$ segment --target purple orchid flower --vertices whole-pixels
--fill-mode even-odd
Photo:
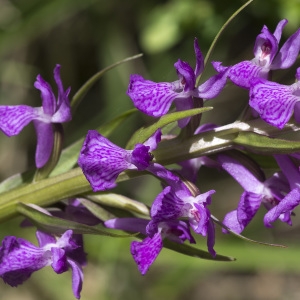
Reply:
[[[271,125],[276,127],[282,129],[285,125],[290,119],[294,112],[295,119],[299,124],[300,120],[300,80],[300,68],[298,68],[296,75],[297,82],[291,85],[284,85],[269,81],[265,79],[259,78],[255,78],[251,80],[250,95],[250,99],[249,104],[260,116],[263,120]]]
[[[142,242],[134,241],[131,244],[131,253],[136,263],[141,274],[144,276],[159,254],[163,247],[163,239],[166,238],[178,243],[183,243],[186,239],[191,243],[196,243],[190,232],[189,225],[185,221],[171,220],[160,222],[156,225],[156,231],[151,236],[147,236],[148,235],[146,230],[149,220],[137,218],[119,218],[105,221],[104,225],[109,228],[117,229],[134,232],[139,232],[148,237],[146,237]]]
[[[24,105],[10,106],[0,106],[0,129],[9,137],[19,134],[22,129],[32,121],[34,124],[37,136],[37,145],[35,157],[35,160],[37,168],[43,167],[49,159],[52,152],[54,141],[54,135],[52,125],[52,123],[63,123],[71,120],[71,111],[68,98],[70,87],[65,92],[64,90],[60,76],[60,65],[56,65],[54,72],[54,78],[58,88],[58,96],[56,100],[51,87],[39,74],[34,85],[41,93],[42,103],[42,107],[32,107]]]
[[[84,142],[79,156],[78,163],[87,179],[91,184],[93,191],[98,191],[110,189],[116,186],[115,180],[121,172],[129,169],[138,170],[146,170],[150,165],[152,158],[150,151],[156,149],[157,145],[161,138],[161,131],[157,130],[144,144],[136,144],[133,150],[126,150],[115,145],[106,138],[94,130],[89,130]]]
[[[265,215],[264,219],[264,223],[266,227],[271,227],[271,222],[273,222],[279,218],[284,218],[289,221],[287,223],[290,225],[292,225],[290,218],[292,211],[296,207],[300,204],[300,173],[299,166],[296,166],[287,155],[275,155],[275,158],[278,164],[285,175],[288,181],[290,186],[290,190],[288,194],[275,206]]]
[[[284,26],[289,22],[285,19],[279,22],[273,34],[269,30],[266,26],[263,27],[261,33],[257,36],[254,48],[254,58],[250,61],[243,61],[235,65],[231,66],[227,74],[231,81],[238,86],[248,89],[250,88],[250,82],[252,78],[263,78],[267,79],[270,70],[283,69],[287,69],[296,61],[300,48],[300,28],[292,35],[288,39],[279,51],[279,44]],[[224,67],[220,65],[213,65],[218,72],[223,72]]]
[[[14,287],[22,283],[30,277],[32,273],[46,266],[51,265],[54,271],[58,274],[65,272],[70,268],[72,269],[72,287],[74,295],[78,300],[80,297],[80,292],[82,288],[83,277],[82,266],[86,264],[85,254],[81,249],[82,246],[72,237],[72,230],[68,230],[57,240],[51,235],[38,231],[37,231],[36,235],[40,246],[38,247],[23,239],[12,236],[5,237],[0,248],[0,276],[4,281],[6,283]]]
[[[224,217],[223,224],[232,230],[237,233],[241,233],[254,217],[262,203],[269,210],[279,203],[284,197],[284,195],[289,189],[285,178],[279,173],[275,173],[273,176],[266,180],[263,178],[258,179],[254,174],[239,161],[227,155],[220,154],[218,156],[218,160],[221,164],[223,169],[229,173],[244,189],[244,191],[241,196],[237,209],[230,212]],[[290,223],[290,213],[285,213],[280,216],[281,221],[288,223]],[[223,229],[224,234],[228,232]]]
[[[211,190],[205,193],[201,194],[197,191],[195,192],[196,196],[194,196],[184,183],[180,179],[180,178],[161,166],[155,165],[151,172],[159,175],[157,176],[166,181],[167,186],[163,190],[156,198],[151,207],[151,218],[152,218],[147,227],[147,231],[150,236],[157,231],[156,227],[160,222],[172,220],[176,220],[180,218],[187,218],[190,225],[197,234],[201,234],[203,236],[207,236],[207,242],[208,250],[213,257],[217,254],[213,248],[215,242],[214,235],[214,224],[210,217],[210,212],[207,207],[211,202],[211,195],[215,193],[215,191]]]
[[[194,43],[194,48],[196,60],[196,65],[195,70],[186,62],[179,59],[174,65],[178,75],[179,79],[173,82],[163,82],[157,83],[149,80],[145,80],[142,76],[135,74],[131,76],[127,92],[128,96],[132,99],[134,106],[144,113],[154,117],[160,117],[164,115],[168,112],[173,101],[174,101],[177,111],[187,110],[193,108],[193,97],[208,99],[216,97],[222,90],[226,83],[226,69],[222,72],[212,77],[198,87],[195,87],[197,78],[202,72],[204,68],[204,59],[200,49],[196,37]],[[186,126],[190,119],[191,118],[187,118],[179,120],[178,125],[182,128]]]

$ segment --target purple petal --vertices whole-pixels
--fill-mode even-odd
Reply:
[[[67,271],[68,270],[68,266],[66,254],[64,249],[53,247],[52,249],[51,247],[52,256],[52,260],[53,260],[51,265],[54,271],[58,274],[60,274]]]
[[[194,71],[190,65],[186,62],[183,61],[179,59],[174,65],[174,66],[176,69],[181,85],[184,86],[184,92],[188,92],[193,90],[195,87],[196,80],[195,76]]]
[[[187,222],[179,220],[167,220],[169,221],[162,222],[166,228],[165,232],[164,233],[167,238],[173,241],[178,243],[182,243],[186,240],[187,240],[191,243],[197,243],[191,234],[189,225]]]
[[[293,94],[293,87],[296,85],[289,86],[281,85],[277,83],[258,78],[254,78],[251,82],[250,97],[249,105],[257,111],[262,119],[271,125],[276,127],[282,129],[292,116],[294,107],[296,103],[300,98],[294,95]]]
[[[60,76],[60,69],[61,67],[58,63],[54,69],[54,73],[53,71],[55,81],[58,89],[58,93],[57,106],[59,107],[62,103],[64,100],[64,98],[65,94],[62,82]]]
[[[220,164],[212,159],[208,157],[202,156],[203,157],[199,157],[178,163],[182,168],[179,173],[185,178],[190,181],[194,183],[196,183],[197,177],[198,172],[201,167],[202,166],[206,166],[210,168],[216,168],[220,169]]]
[[[116,186],[115,180],[121,172],[127,169],[137,169],[130,161],[131,152],[123,149],[114,144],[94,130],[89,130],[83,145],[79,156],[78,163],[87,179],[90,183],[94,191],[106,190]]]
[[[249,89],[250,87],[250,81],[251,79],[256,77],[267,78],[269,70],[255,64],[251,61],[243,61],[231,67],[229,71],[228,76],[233,83],[243,88]]]
[[[297,188],[300,182],[300,174],[299,169],[291,160],[288,156],[289,155],[276,155],[274,156],[281,170],[287,178],[290,185],[291,189]]]
[[[66,247],[66,253],[68,261],[70,259],[71,259],[81,266],[83,266],[82,267],[87,265],[87,255],[84,251],[83,239],[83,235],[81,234],[72,234],[72,239],[71,243],[72,245],[68,247]]]
[[[292,210],[299,205],[300,201],[300,190],[299,188],[295,188],[281,200],[278,205],[273,208],[267,212],[264,218],[264,223],[266,227],[271,227],[271,223],[278,219],[283,214],[287,213],[291,214]]]
[[[233,231],[239,234],[240,233],[244,230],[245,227],[238,221],[237,214],[237,209],[226,214],[225,218],[224,216],[223,224]],[[224,233],[228,233],[229,232],[225,229],[222,229],[223,234]]]
[[[148,171],[154,174],[155,176],[160,178],[166,181],[168,185],[173,185],[173,183],[177,184],[180,180],[179,177],[167,169],[163,166],[159,164],[155,163],[153,163],[153,164],[149,166]]]
[[[214,250],[215,240],[215,228],[214,223],[210,218],[207,225],[207,247],[210,254],[214,257],[216,256],[216,251]]]
[[[271,69],[284,69],[288,68],[293,65],[297,58],[299,53],[300,47],[300,29],[299,29],[292,35],[291,35],[281,48],[279,52],[276,56],[271,66]]]
[[[66,95],[65,95],[61,104],[58,108],[57,110],[52,117],[51,120],[54,123],[62,123],[70,121],[72,119],[71,110],[71,109],[68,98],[67,98],[70,91],[70,89],[69,88],[66,92]]]
[[[48,82],[45,81],[41,76],[42,75],[38,75],[34,84],[34,87],[39,90],[40,90],[41,94],[42,101],[42,105],[44,113],[51,116],[55,113],[56,109],[56,100],[51,87]]]
[[[62,218],[82,223],[82,224],[91,225],[91,226],[96,225],[100,223],[102,223],[102,221],[90,212],[87,208],[82,205],[80,201],[80,197],[75,199],[69,199],[68,204],[65,208],[65,210],[63,211],[52,212],[52,215]],[[78,235],[73,235],[73,239],[75,236],[77,237]],[[80,241],[79,245],[83,244]]]
[[[210,190],[206,192],[195,197],[195,202],[202,205],[203,203],[203,205],[207,205],[211,204],[211,195],[212,195],[217,191],[213,190]]]
[[[248,225],[253,218],[257,212],[260,206],[262,201],[263,195],[250,192],[244,192],[241,196],[237,211],[237,217],[239,222],[243,227],[244,228]]]
[[[254,193],[258,194],[262,192],[264,185],[243,165],[238,161],[227,155],[220,154],[219,156],[218,154],[218,160],[221,164],[222,168],[228,172],[245,190]]]
[[[68,259],[68,262],[72,270],[72,288],[74,296],[78,299],[80,299],[80,293],[82,289],[83,279],[84,277],[83,272],[80,266],[74,261],[70,259]]]
[[[148,237],[141,242],[133,241],[131,244],[131,248],[130,250],[133,257],[138,266],[139,271],[143,275],[145,275],[149,268],[157,257],[161,250],[163,246],[162,238],[161,237],[160,233],[156,233],[152,238]]]
[[[127,94],[132,100],[135,107],[146,114],[151,116],[158,117],[165,115],[168,111],[174,99],[180,96],[180,94],[176,92],[176,87],[175,83],[169,83],[165,82],[161,83],[156,83],[149,80],[145,80],[142,76],[134,74],[130,76],[130,82],[128,87]]]
[[[158,129],[148,140],[143,143],[145,146],[149,147],[149,150],[152,151],[156,149],[158,144],[161,140],[161,138],[162,134],[161,129]]]
[[[210,215],[210,214],[209,210],[202,205],[200,205],[196,203],[193,204],[195,208],[191,208],[189,211],[189,219],[191,227],[192,227],[197,234],[201,234],[202,236],[206,236],[207,234],[207,226],[209,221]]]
[[[204,66],[204,58],[201,51],[198,43],[198,39],[196,37],[194,40],[194,48],[196,60],[196,65],[194,73],[196,78],[203,72]]]
[[[300,103],[298,102],[297,102],[294,107],[294,117],[296,122],[299,123],[300,123]]]
[[[17,238],[13,236],[9,236],[3,239],[2,246],[0,249],[0,277],[7,283],[12,286],[16,286],[22,283],[30,277],[33,272],[38,270],[50,264],[51,262],[51,251],[46,251],[35,246],[27,241],[23,239]]]
[[[175,219],[180,216],[182,207],[183,207],[184,203],[181,199],[179,199],[171,188],[172,187],[168,186],[157,196],[152,205],[151,210],[151,215],[152,219],[158,222],[170,219]]]
[[[203,124],[200,126],[195,130],[195,134],[203,133],[214,129],[218,127],[218,126],[212,123],[207,123]]]
[[[51,235],[44,232],[38,230],[37,232],[36,230],[36,237],[38,241],[39,245],[40,248],[41,246],[41,248],[48,244],[54,244],[56,243],[56,239]]]
[[[278,50],[278,42],[275,36],[270,32],[266,26],[264,26],[261,33],[257,36],[254,48],[254,53],[255,57],[252,61],[257,65],[261,67],[264,67],[269,69],[269,67],[273,60]]]
[[[51,123],[45,123],[41,121],[35,120],[34,119],[34,124],[37,136],[37,145],[36,149],[35,158],[36,167],[39,168],[43,167],[46,164],[50,157],[53,149],[54,139],[54,135],[52,125]]]
[[[192,97],[188,97],[185,99],[175,99],[174,102],[176,107],[176,111],[181,111],[188,110],[194,108],[194,103]],[[188,117],[183,119],[178,120],[178,125],[180,128],[184,128],[189,122],[191,118],[192,117]]]
[[[280,41],[283,29],[288,22],[286,19],[284,19],[280,21],[277,26],[273,34],[274,35],[278,42],[279,43]]]
[[[149,167],[152,157],[150,153],[149,152],[150,147],[146,146],[142,144],[137,144],[132,152],[131,163],[135,165],[138,169],[139,170],[144,170],[148,167]]]
[[[104,222],[105,227],[109,228],[122,230],[134,232],[139,232],[145,235],[146,235],[146,227],[149,222],[149,220],[138,218],[118,218],[114,219],[111,219]]]
[[[72,234],[73,236],[73,231],[71,230],[67,230],[67,231],[63,233],[63,234],[57,241],[57,246],[65,249],[71,251],[69,250],[77,249],[78,247],[78,246],[73,239]]]
[[[278,172],[276,173],[275,173],[269,178],[264,183],[266,187],[269,187],[273,194],[278,194],[278,196],[281,192],[287,193],[290,191],[290,187],[286,177],[282,172]],[[282,199],[282,197],[277,197],[278,199]]]
[[[230,69],[231,68],[227,68],[223,71],[211,77],[205,82],[198,87],[198,97],[201,98],[206,99],[210,99],[214,98],[219,95],[219,94],[225,86],[227,81],[227,77],[229,73]]]
[[[19,134],[21,130],[33,120],[38,118],[40,110],[39,109],[24,105],[20,105],[16,106],[0,106],[0,128],[8,137]]]
[[[296,74],[295,75],[296,81],[299,81],[300,79],[300,68],[299,66],[296,70]]]
[[[216,192],[213,190],[208,191],[208,192],[201,194],[196,197],[191,196],[183,197],[182,196],[181,200],[184,204],[178,203],[179,208],[181,204],[181,208],[180,217],[188,217],[191,226],[196,233],[206,236],[207,234],[207,227],[210,216],[210,211],[206,207],[211,201],[211,195]]]

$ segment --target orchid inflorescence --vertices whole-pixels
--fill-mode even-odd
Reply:
[[[255,40],[254,59],[243,61],[231,66],[223,66],[221,62],[212,62],[216,73],[198,86],[196,81],[205,69],[204,59],[196,37],[194,41],[196,64],[194,70],[190,64],[180,59],[174,64],[178,79],[172,82],[153,82],[133,73],[130,77],[127,93],[136,108],[145,114],[159,119],[151,125],[141,129],[131,138],[126,149],[119,147],[97,130],[88,131],[80,151],[78,161],[79,168],[70,167],[54,175],[56,164],[44,171],[53,159],[57,163],[61,148],[54,136],[58,132],[62,133],[62,123],[70,121],[72,108],[69,101],[70,88],[64,90],[60,75],[60,65],[55,66],[54,77],[58,90],[57,98],[50,86],[39,74],[34,85],[41,92],[42,106],[34,108],[26,105],[10,106],[0,106],[0,130],[8,136],[17,135],[32,120],[38,137],[35,160],[37,170],[32,182],[22,185],[16,184],[0,196],[0,211],[8,212],[5,217],[19,213],[27,217],[27,226],[37,225],[38,247],[21,238],[10,236],[5,237],[0,248],[0,277],[11,286],[22,284],[34,272],[50,264],[57,274],[72,269],[72,284],[74,296],[79,299],[83,281],[82,267],[86,265],[86,254],[83,248],[83,233],[92,233],[118,236],[105,229],[123,230],[128,234],[139,234],[131,244],[130,251],[141,274],[145,275],[164,246],[185,254],[218,260],[232,260],[232,258],[217,254],[215,250],[215,224],[221,225],[224,233],[231,233],[244,238],[241,234],[251,221],[262,204],[267,210],[262,223],[269,228],[277,219],[292,226],[293,210],[300,204],[300,143],[296,140],[286,140],[279,137],[283,131],[297,132],[300,119],[300,66],[296,72],[296,82],[288,86],[272,81],[271,71],[290,68],[296,62],[300,49],[300,29],[290,36],[280,48],[279,43],[287,20],[281,20],[273,33],[265,25]],[[222,222],[212,215],[209,208],[216,190],[200,191],[197,186],[198,171],[203,166],[227,172],[244,190],[235,209],[226,214]],[[213,123],[200,124],[200,119],[195,115],[207,111],[204,104],[220,95],[228,82],[249,91],[249,103],[245,114],[234,123],[221,126]],[[161,181],[162,189],[149,208],[140,202],[109,192],[121,181],[149,173]],[[276,160],[277,172],[267,176],[250,154],[254,153],[268,154]],[[208,252],[187,245],[184,251],[176,246],[188,240],[192,245],[196,243],[193,233],[206,238]],[[173,127],[171,132],[166,132],[165,125],[177,121],[178,128]],[[126,217],[120,216],[114,207],[128,211]],[[51,210],[50,206],[60,202],[56,210]],[[53,155],[54,149],[60,149],[55,159]],[[53,195],[47,195],[49,186]],[[123,205],[126,200],[130,205]],[[55,184],[58,188],[53,192]]]

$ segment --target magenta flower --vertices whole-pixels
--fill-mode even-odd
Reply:
[[[178,243],[183,243],[186,239],[191,243],[196,243],[190,232],[189,225],[185,221],[171,220],[160,222],[156,225],[156,230],[151,236],[147,236],[148,235],[146,230],[149,220],[137,218],[119,218],[106,221],[104,225],[109,228],[117,229],[134,232],[139,232],[148,237],[146,237],[142,242],[132,241],[130,250],[133,257],[138,266],[139,271],[144,276],[163,248],[163,239],[166,238]]]
[[[247,60],[239,63],[230,67],[227,75],[233,83],[241,87],[249,89],[250,87],[250,82],[252,78],[263,78],[267,79],[270,70],[283,69],[287,69],[296,61],[300,48],[300,28],[291,36],[288,39],[279,51],[279,44],[284,26],[286,25],[288,21],[284,19],[279,22],[273,34],[269,30],[266,26],[263,27],[261,33],[257,36],[254,48],[254,57],[251,61]],[[220,65],[214,65],[215,69],[221,73],[225,68]]]
[[[22,129],[32,121],[34,124],[37,136],[37,145],[35,157],[35,160],[37,168],[43,167],[49,159],[52,152],[54,141],[54,135],[52,125],[52,123],[63,123],[71,120],[71,112],[68,97],[70,91],[69,87],[65,92],[64,90],[60,76],[60,65],[56,65],[54,72],[54,78],[58,88],[58,95],[57,100],[55,97],[51,87],[39,74],[34,84],[35,88],[39,89],[41,93],[42,103],[42,107],[32,107],[24,105],[10,106],[0,106],[0,128],[8,137],[19,134]]]
[[[78,244],[76,240],[72,236],[72,230],[67,230],[57,241],[52,235],[37,231],[36,235],[39,243],[38,247],[23,239],[12,236],[5,237],[0,248],[0,276],[4,282],[14,287],[22,283],[30,277],[32,273],[44,267],[51,265],[54,271],[58,274],[65,272],[70,268],[72,269],[72,287],[74,295],[78,300],[80,297],[80,292],[82,288],[83,277],[82,266],[86,264],[85,254],[82,250],[82,245]]]
[[[276,127],[282,129],[289,120],[294,113],[296,122],[300,122],[300,108],[299,104],[300,100],[300,68],[298,68],[296,75],[297,82],[291,85],[284,85],[269,81],[265,79],[259,78],[255,78],[251,80],[250,93],[250,99],[249,104],[259,115],[263,120],[271,125]]]
[[[144,113],[154,117],[160,117],[164,115],[168,112],[173,101],[174,101],[177,111],[186,110],[193,108],[193,101],[192,97],[196,97],[200,98],[209,99],[216,97],[222,90],[226,83],[226,70],[212,77],[197,88],[196,86],[196,80],[204,68],[204,60],[196,38],[194,41],[194,46],[196,61],[196,65],[195,70],[186,62],[179,59],[174,65],[178,75],[179,79],[173,82],[163,82],[157,83],[149,80],[145,80],[142,76],[135,74],[131,76],[127,92],[128,96],[132,99],[134,106]],[[189,122],[190,118],[186,118],[178,122],[179,127],[183,128]]]
[[[152,159],[150,152],[156,148],[161,136],[161,131],[159,130],[143,144],[136,144],[133,150],[126,150],[114,144],[95,130],[89,130],[79,155],[78,163],[87,179],[91,184],[93,191],[98,191],[110,189],[116,186],[115,182],[119,174],[124,171],[129,169],[136,170],[144,170],[148,168]]]

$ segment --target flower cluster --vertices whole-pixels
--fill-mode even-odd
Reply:
[[[145,275],[161,251],[166,241],[174,243],[175,247],[186,242],[196,244],[194,233],[206,238],[207,256],[212,259],[218,258],[215,248],[215,222],[222,225],[224,233],[235,232],[238,236],[248,226],[262,205],[267,209],[262,223],[269,228],[277,219],[292,226],[293,211],[300,203],[300,156],[292,147],[270,152],[278,170],[266,176],[259,164],[248,155],[247,143],[242,144],[243,148],[233,141],[228,148],[218,147],[218,134],[223,128],[213,123],[193,124],[190,112],[198,98],[202,106],[206,101],[218,97],[229,80],[238,87],[249,90],[249,108],[252,113],[250,121],[264,120],[273,130],[281,131],[294,115],[294,127],[300,120],[300,66],[296,72],[296,82],[288,86],[272,81],[271,71],[290,68],[296,61],[300,50],[300,29],[290,36],[280,49],[280,39],[287,20],[281,20],[273,33],[264,25],[254,44],[254,58],[224,67],[221,62],[211,62],[217,73],[197,86],[198,79],[205,67],[204,58],[196,38],[194,42],[196,65],[194,70],[190,64],[180,59],[174,65],[178,79],[172,82],[152,82],[137,74],[130,75],[127,93],[137,109],[154,118],[164,117],[175,105],[175,110],[184,112],[183,117],[177,118],[179,130],[184,129],[176,136],[172,135],[159,125],[150,127],[143,131],[135,145],[130,149],[122,149],[96,130],[89,130],[85,138],[77,161],[89,188],[81,193],[76,190],[64,194],[75,198],[56,200],[62,201],[55,211],[39,208],[35,209],[45,215],[71,222],[78,231],[95,233],[100,227],[121,230],[140,234],[141,241],[132,241],[130,251],[140,273]],[[58,222],[57,227],[61,226],[65,230],[58,230],[52,223],[47,232],[39,228],[36,234],[39,247],[23,239],[7,235],[0,248],[0,277],[11,286],[17,286],[29,278],[33,272],[50,265],[57,274],[72,269],[72,284],[74,296],[79,299],[83,280],[82,267],[86,265],[82,234],[68,230]],[[54,68],[54,77],[58,90],[57,100],[50,86],[39,74],[34,85],[41,93],[42,107],[16,106],[0,106],[0,129],[8,136],[16,135],[32,120],[37,134],[36,167],[41,168],[51,161],[51,154],[55,146],[54,127],[71,120],[71,110],[68,97],[71,88],[64,90],[60,76],[60,65]],[[108,204],[92,197],[108,195],[108,190],[115,188],[120,177],[131,173],[152,175],[161,182],[161,190],[143,217],[132,214],[126,217],[104,210]],[[203,166],[226,172],[241,185],[243,191],[236,208],[227,213],[221,223],[214,217],[209,208],[216,190],[200,191],[198,174]],[[163,141],[170,139],[177,145],[186,143],[187,152],[172,162],[172,169],[160,160],[158,155]],[[194,153],[192,141],[196,141],[201,151]],[[225,133],[237,128],[226,124]],[[229,141],[239,135],[235,133],[228,137]],[[274,138],[265,132],[259,136]],[[252,130],[248,122],[247,132]],[[122,205],[125,210],[130,206]],[[118,207],[115,202],[111,207]]]

